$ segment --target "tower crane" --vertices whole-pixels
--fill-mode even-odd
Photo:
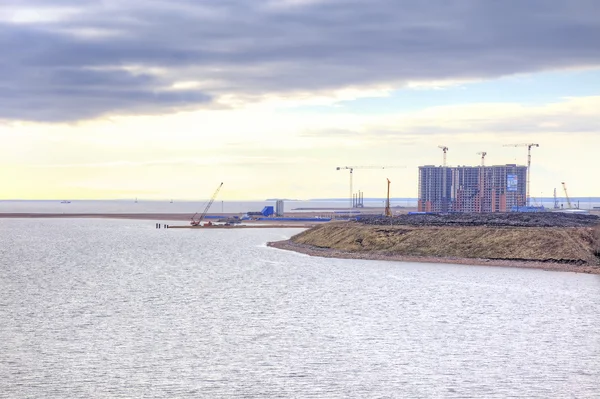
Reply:
[[[446,167],[446,154],[448,150],[448,146],[438,145],[438,148],[442,149],[443,153],[443,166]]]
[[[483,152],[478,152],[477,155],[481,155],[481,165],[483,168],[485,161],[485,157],[487,154],[487,152],[485,152],[481,151]]]
[[[567,191],[566,184],[565,182],[561,182],[564,191],[568,206],[569,209],[572,209],[572,205],[569,197]]]
[[[197,220],[195,218],[198,213],[195,213],[192,217],[190,224],[193,226],[200,226],[200,224],[205,217],[221,188],[223,184],[223,182],[220,183],[220,184],[209,201],[203,212]]]
[[[524,143],[526,144],[515,144],[503,145],[506,147],[526,147],[528,148],[527,171],[527,179],[526,190],[527,206],[531,205],[530,204],[530,180],[531,158],[531,148],[534,147],[539,147],[539,144],[529,143],[530,144]]]
[[[482,152],[478,152],[477,155],[481,155],[481,168],[479,172],[479,193],[478,191],[479,199],[479,212],[483,212],[484,191],[485,189],[485,169],[484,171],[485,163],[485,157],[487,154],[487,152],[483,151]]]
[[[390,204],[390,183],[391,183],[389,179],[387,179],[387,198],[385,210],[385,215],[389,217],[392,217],[392,214]]]
[[[356,169],[382,169],[401,168],[405,168],[405,166],[345,166],[341,167],[336,167],[336,170],[349,170],[350,186],[349,196],[350,202],[350,208],[352,208],[353,185],[353,170]]]

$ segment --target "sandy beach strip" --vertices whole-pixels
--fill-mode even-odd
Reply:
[[[267,243],[267,246],[280,249],[293,251],[313,256],[330,258],[351,259],[374,260],[427,263],[436,263],[455,264],[479,266],[492,266],[536,269],[550,271],[570,272],[592,274],[600,274],[600,267],[550,262],[530,261],[502,260],[470,258],[449,258],[427,257],[396,255],[391,255],[379,253],[372,253],[348,252],[327,248],[321,248],[303,244],[295,243],[289,239],[283,241],[271,242]]]
[[[170,228],[184,228],[201,229],[201,228],[189,226],[190,214],[176,213],[0,213],[0,218],[50,219],[69,218],[89,218],[112,219],[147,220],[163,223],[166,221],[171,222],[175,222],[178,224],[169,223]],[[242,225],[235,225],[229,227],[231,228],[310,228],[325,222],[291,221],[272,219],[274,220],[244,220]],[[209,220],[213,223],[218,224],[214,218]]]

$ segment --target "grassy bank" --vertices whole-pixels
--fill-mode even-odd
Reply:
[[[365,225],[358,223],[329,223],[306,231],[292,238],[292,242],[317,248],[329,249],[351,253],[446,258],[467,258],[563,263],[573,264],[598,265],[599,259],[594,252],[600,252],[600,227],[530,227],[526,228],[514,227],[430,227]]]

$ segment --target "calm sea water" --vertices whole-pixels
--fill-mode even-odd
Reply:
[[[167,200],[160,201],[139,199],[136,203],[134,199],[130,200],[72,200],[68,203],[64,203],[60,200],[0,200],[0,213],[144,213],[188,213],[193,214],[204,209],[207,204],[206,200],[193,201]],[[311,200],[307,201],[293,200],[288,200],[284,202],[284,212],[312,212],[306,208],[320,208],[325,214],[329,210],[343,211],[349,209],[349,200]],[[241,214],[251,211],[261,211],[265,205],[275,206],[275,201],[217,201],[212,204],[210,213],[237,213]],[[588,198],[572,198],[572,206],[578,206],[582,209],[591,209],[595,207],[600,207],[600,198],[590,197]],[[406,199],[391,199],[391,207],[417,207],[417,199],[408,198]],[[381,208],[385,206],[385,201],[381,199],[364,199],[364,207]],[[553,199],[548,198],[538,199],[533,200],[531,205],[542,205],[550,209],[554,207]],[[560,203],[566,208],[567,204],[561,199]],[[355,212],[361,209],[354,209]]]
[[[48,220],[0,219],[0,397],[15,398],[230,398],[234,397],[403,398],[600,398],[600,276],[504,268],[315,258],[266,247],[264,242],[286,238],[299,229],[207,230],[155,230],[154,222],[80,219]]]
[[[184,201],[174,200],[172,203],[168,200],[161,201],[140,199],[136,202],[132,200],[73,200],[68,203],[63,203],[59,200],[41,200],[37,201],[11,200],[0,200],[0,213],[187,213],[191,214],[203,210],[208,201],[204,200],[194,201]],[[275,201],[215,201],[210,208],[210,213],[245,213],[251,211],[261,211],[266,205],[275,206]],[[289,212],[302,212],[302,208],[319,208],[324,210],[349,209],[349,201],[345,200],[317,201],[284,201],[284,211]],[[391,206],[416,207],[418,203],[413,199],[397,199],[391,202]],[[385,200],[365,200],[364,205],[368,207],[385,207]]]

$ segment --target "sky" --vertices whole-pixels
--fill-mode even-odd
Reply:
[[[600,196],[600,45],[600,9],[596,0],[263,0],[1,0],[0,19],[0,199],[208,199],[222,181],[221,200],[253,200],[269,198],[341,198],[349,196],[349,170],[336,167],[355,167],[352,187],[367,197],[385,197],[389,177],[392,197],[417,197],[418,166],[442,164],[440,145],[448,147],[448,165],[480,165],[480,152],[486,151],[485,165],[527,163],[527,148],[508,145],[537,143],[532,150],[531,195],[548,197],[565,182],[572,197]]]

